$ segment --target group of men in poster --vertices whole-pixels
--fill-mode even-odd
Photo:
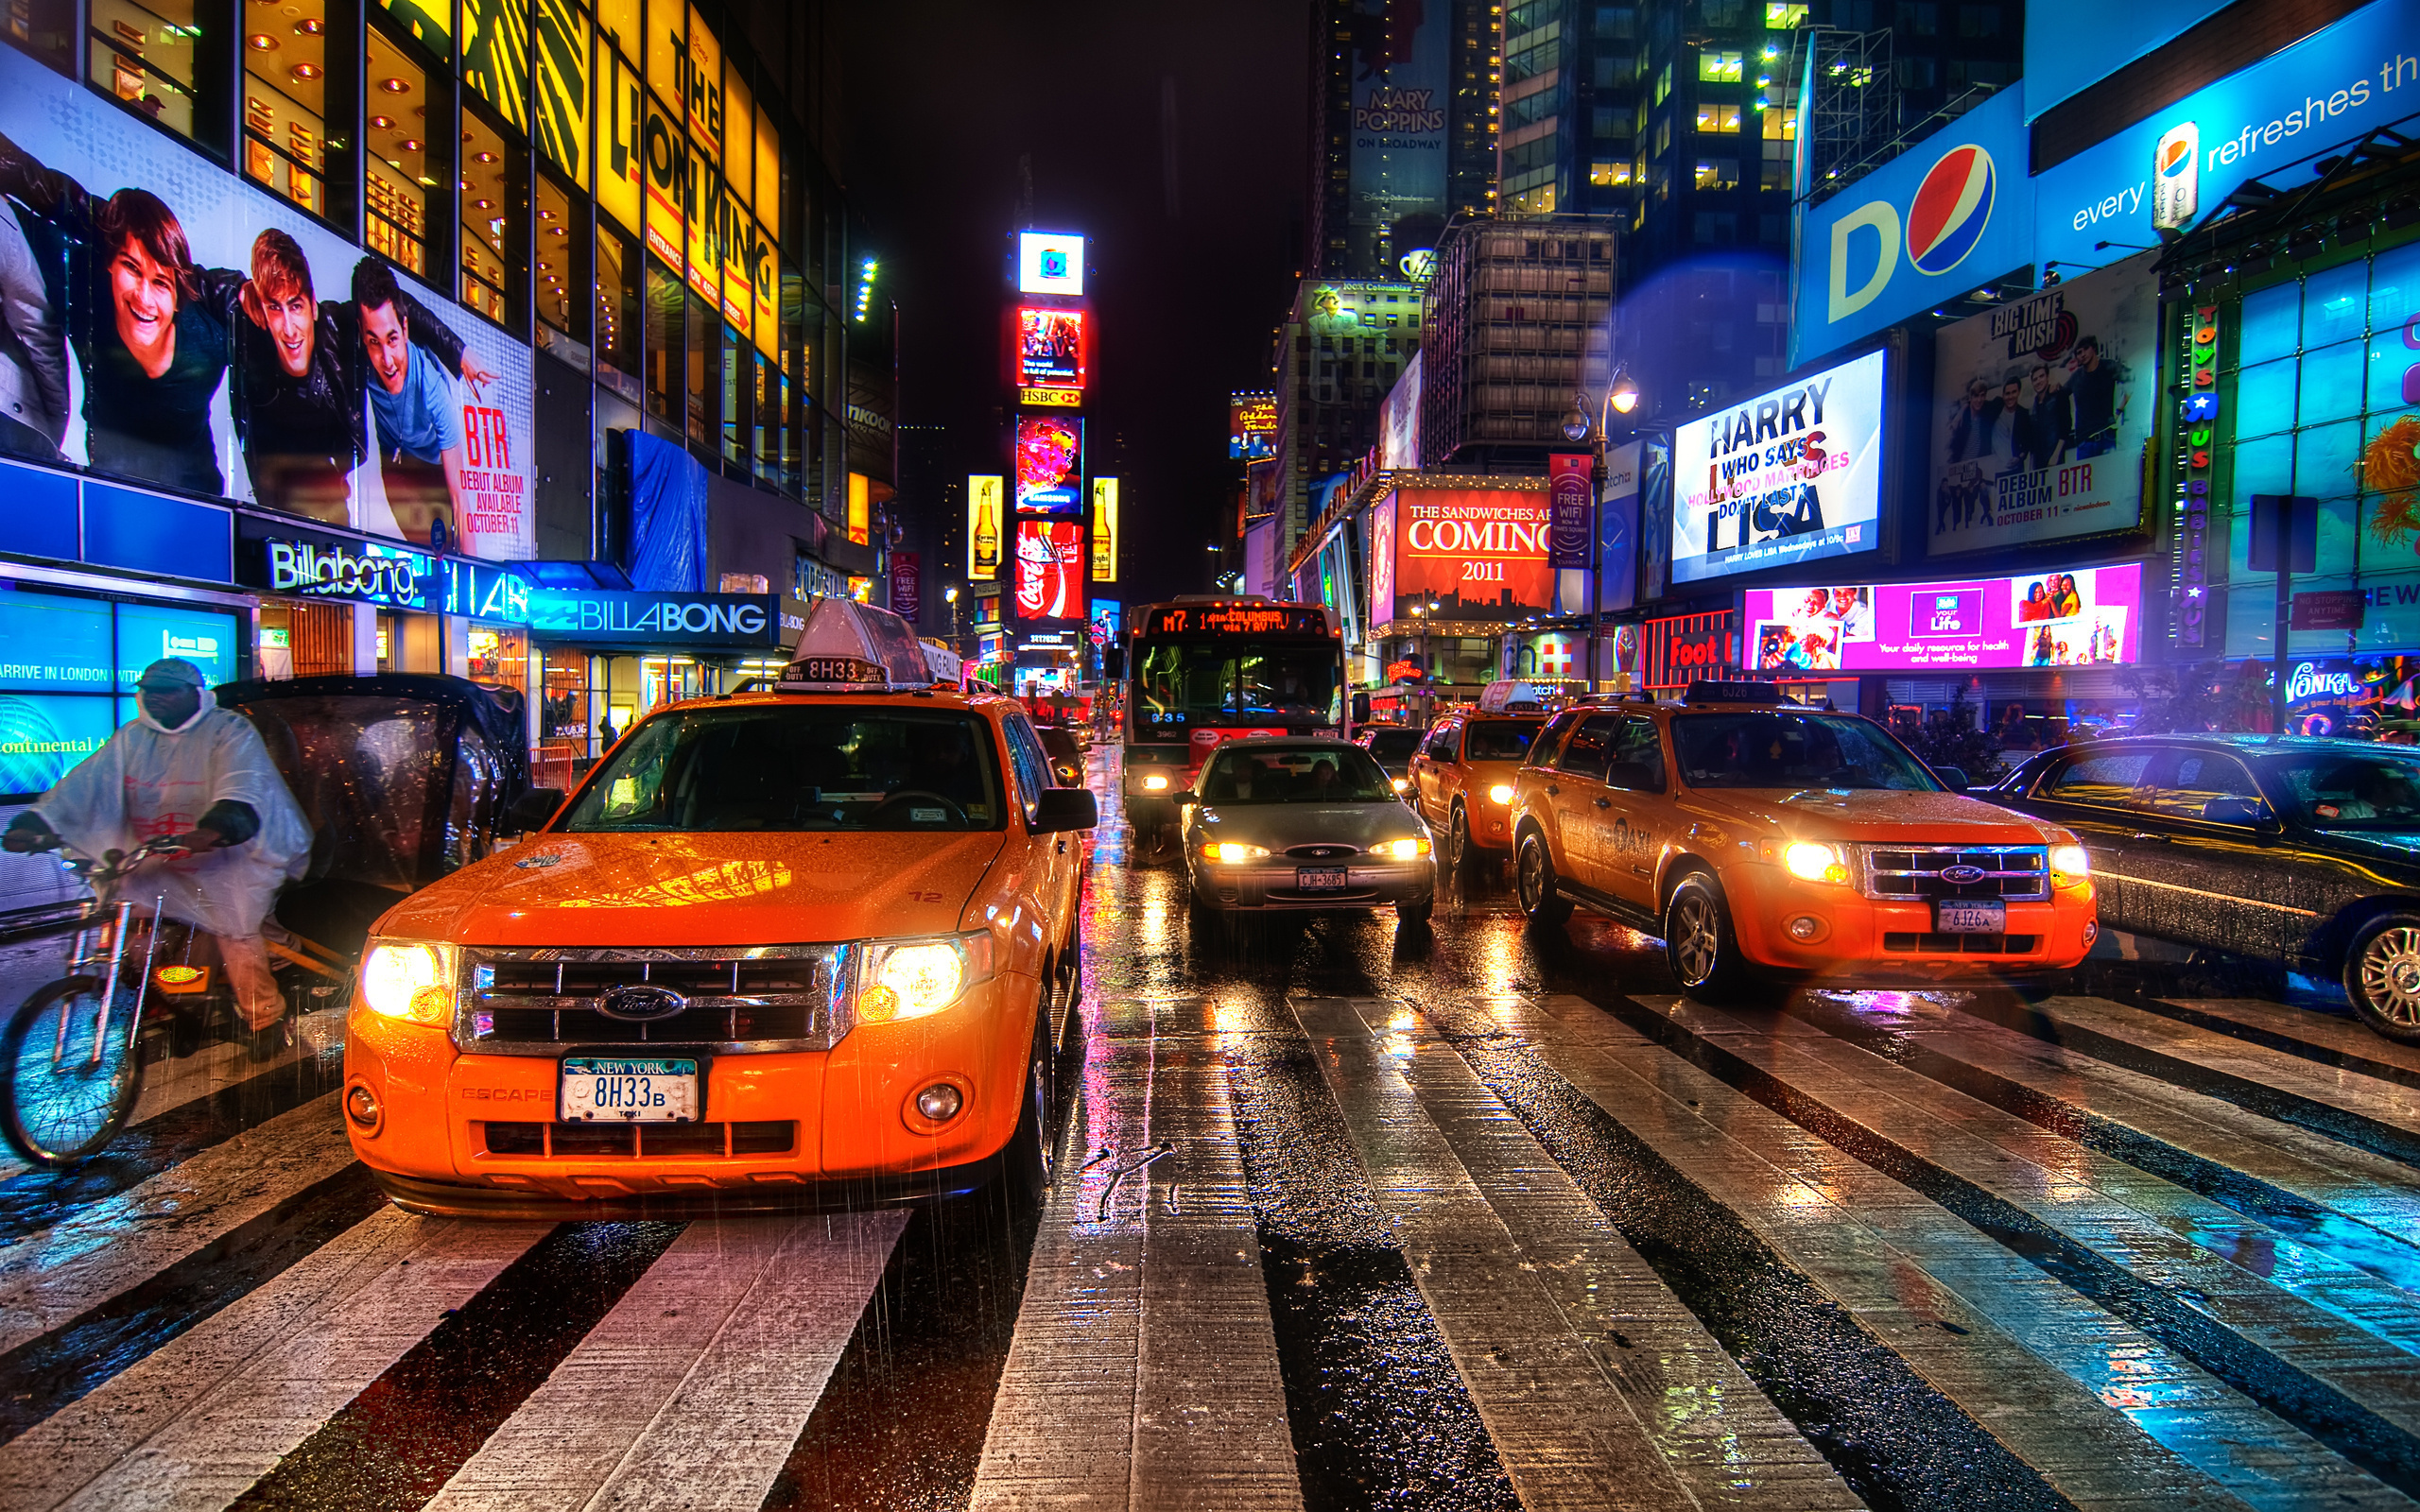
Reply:
[[[97,472],[201,494],[227,494],[210,414],[221,382],[256,503],[336,524],[357,524],[351,481],[372,449],[364,405],[375,421],[380,482],[397,534],[440,552],[458,544],[466,440],[453,380],[482,386],[493,377],[455,334],[404,290],[388,264],[364,256],[353,268],[346,299],[320,300],[306,255],[292,234],[273,227],[257,233],[245,270],[199,266],[178,215],[151,191],[130,186],[99,198],[0,136],[0,453],[48,462],[62,461],[69,417],[68,353],[81,386],[84,461]]]
[[[1944,441],[1945,469],[1937,501],[1936,535],[1991,524],[1999,503],[1996,480],[2003,476],[2096,457],[2113,451],[2125,401],[2120,387],[2127,375],[2113,354],[2104,353],[2100,337],[2086,334],[2076,340],[2072,352],[2063,361],[2035,360],[2008,366],[1996,395],[1988,376],[1974,376],[1967,384],[1963,403],[1951,410]]]

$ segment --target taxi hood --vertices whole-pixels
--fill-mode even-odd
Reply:
[[[543,833],[414,894],[385,915],[373,933],[392,936],[496,946],[744,946],[942,933],[958,929],[966,902],[1006,842],[1005,833]]]
[[[1721,821],[1740,825],[1745,834],[1819,841],[1896,844],[2047,844],[2053,827],[2003,808],[1957,793],[1806,788],[1798,789],[1692,789],[1684,806]]]

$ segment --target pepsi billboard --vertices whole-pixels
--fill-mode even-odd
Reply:
[[[2028,152],[2021,92],[2011,88],[1960,118],[1915,148],[1802,215],[1790,336],[1790,365],[1841,349],[2033,261],[2033,193],[2026,175]]]
[[[2037,120],[2054,107],[2171,41],[2229,4],[2232,0],[2130,0],[2122,6],[2108,5],[2105,0],[2028,0],[2025,9],[2024,102],[2027,121]],[[2090,38],[2089,45],[2079,45],[2080,38]]]

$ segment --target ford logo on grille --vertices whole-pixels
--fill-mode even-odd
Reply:
[[[1943,880],[1955,885],[1963,885],[1982,881],[1986,874],[1984,868],[1968,864],[1958,864],[1944,868],[1939,874]]]
[[[613,988],[604,993],[597,1003],[598,1011],[614,1019],[634,1022],[661,1020],[681,1012],[688,1006],[688,1000],[682,994],[668,988],[648,985],[629,985]]]

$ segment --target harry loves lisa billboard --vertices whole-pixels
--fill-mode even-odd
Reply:
[[[17,53],[0,48],[0,301],[12,340],[0,340],[0,387],[15,389],[0,406],[0,453],[37,462],[71,461],[130,482],[252,504],[446,552],[501,559],[528,558],[535,548],[529,492],[533,380],[529,349],[249,184]]]

